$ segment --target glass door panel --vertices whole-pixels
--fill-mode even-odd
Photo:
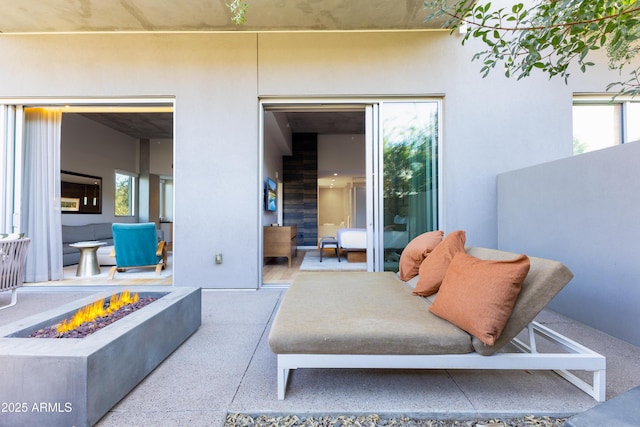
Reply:
[[[380,181],[376,178],[382,175],[379,172],[380,164],[379,121],[379,113],[380,109],[378,104],[372,104],[366,106],[365,113],[366,179],[366,221],[367,243],[367,271],[381,271],[379,264],[379,255],[380,239],[378,231],[380,227],[377,226],[380,209],[380,199],[379,195]]]
[[[437,161],[438,137],[438,102],[385,102],[382,106],[382,185],[382,222],[378,228],[382,243],[379,258],[379,270],[397,271],[402,250],[413,238],[425,232],[436,230],[438,226],[438,165]]]

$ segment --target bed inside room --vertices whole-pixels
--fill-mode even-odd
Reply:
[[[406,217],[396,215],[392,224],[384,228],[384,234],[383,238],[385,253],[385,263],[393,264],[394,267],[397,266],[402,250],[409,242],[410,238],[408,222]],[[340,250],[346,252],[348,260],[350,253],[366,253],[367,241],[367,230],[364,228],[339,228],[336,232]],[[356,255],[352,255],[352,259],[358,258]]]

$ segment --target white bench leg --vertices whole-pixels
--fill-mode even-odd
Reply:
[[[278,367],[277,372],[277,385],[278,389],[277,392],[278,396],[278,400],[284,400],[287,383],[288,378],[290,369],[286,368],[282,368]]]
[[[599,402],[605,402],[606,398],[606,370],[600,370],[598,371],[594,371],[593,376],[593,397]]]

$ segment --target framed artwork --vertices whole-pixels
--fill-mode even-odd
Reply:
[[[265,183],[265,193],[264,198],[265,210],[271,212],[275,212],[277,207],[277,185],[275,181],[268,177]]]
[[[100,214],[102,203],[102,191],[101,187],[102,181],[101,177],[82,174],[63,170],[61,173],[61,185],[62,209],[62,213],[85,214]]]
[[[80,203],[80,198],[61,197],[61,211],[74,212],[75,212],[79,211]]]

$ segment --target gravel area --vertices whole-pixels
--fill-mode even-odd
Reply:
[[[287,427],[292,426],[315,427],[371,427],[384,426],[389,427],[393,426],[402,427],[560,427],[565,425],[566,418],[541,417],[527,416],[515,418],[498,418],[463,420],[449,420],[401,418],[389,418],[383,419],[376,415],[360,416],[330,416],[308,417],[300,415],[274,416],[252,416],[244,414],[228,414],[226,420],[225,427],[247,427],[251,426],[264,427]]]

